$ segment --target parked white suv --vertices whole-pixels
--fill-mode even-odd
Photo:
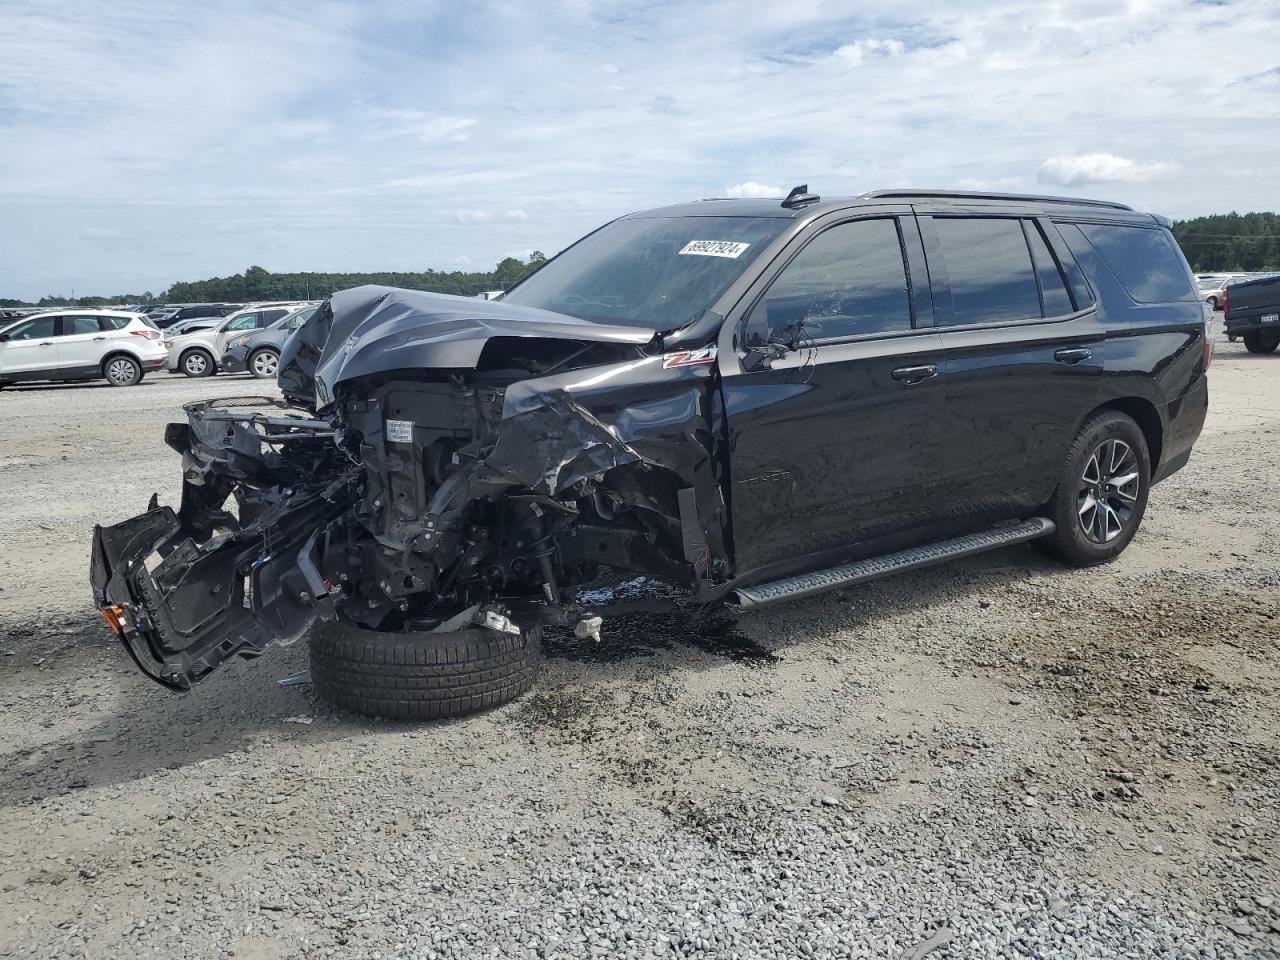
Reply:
[[[233,336],[264,328],[297,308],[300,304],[250,308],[233,314],[214,327],[174,336],[165,341],[168,350],[166,367],[173,372],[181,372],[190,377],[205,377],[217,372],[217,359],[222,356],[228,340]]]
[[[22,381],[106,379],[112,386],[129,386],[139,383],[147,371],[159,369],[165,362],[166,352],[162,342],[163,334],[142,314],[80,308],[41,313],[6,326],[0,334],[0,387]]]

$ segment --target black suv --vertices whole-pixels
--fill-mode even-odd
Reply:
[[[232,655],[250,656],[312,628],[312,676],[321,695],[356,710],[400,718],[458,714],[512,698],[530,684],[544,623],[598,636],[613,582],[656,579],[649,601],[742,610],[1028,539],[1074,566],[1107,562],[1125,549],[1140,523],[1151,485],[1185,465],[1206,414],[1207,323],[1191,274],[1164,220],[1114,203],[1032,196],[891,191],[826,201],[798,187],[787,200],[703,201],[630,215],[593,231],[494,302],[370,286],[336,293],[284,346],[278,379],[286,399],[230,398],[189,405],[187,423],[169,425],[166,441],[185,456],[181,509],[156,506],[126,523],[95,530],[92,577],[97,604],[141,668],[164,685],[184,690]]]

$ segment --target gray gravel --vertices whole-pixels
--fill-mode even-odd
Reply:
[[[0,957],[544,957],[1209,958],[1280,957],[1280,562],[1280,357],[1254,357],[1223,341],[1213,368],[1211,419],[1190,467],[1154,492],[1144,530],[1121,560],[1105,569],[1067,571],[1020,547],[758,614],[713,641],[669,617],[605,622],[603,644],[555,636],[536,691],[511,706],[459,722],[409,726],[367,722],[316,702],[310,688],[274,682],[306,668],[305,643],[227,667],[186,697],[173,697],[140,677],[94,618],[86,586],[87,535],[93,520],[116,521],[140,510],[153,489],[176,496],[178,463],[159,435],[182,401],[262,390],[255,380],[151,377],[135,390],[81,387],[10,389],[0,394],[0,514],[8,548],[0,557],[0,711],[6,720],[0,779]]]

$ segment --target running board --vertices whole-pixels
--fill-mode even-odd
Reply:
[[[1048,519],[1036,517],[1019,523],[869,558],[852,563],[752,586],[735,588],[730,594],[729,606],[738,610],[752,609],[779,602],[803,597],[840,587],[861,583],[898,573],[1026,541],[1050,534],[1056,529],[1054,523]]]

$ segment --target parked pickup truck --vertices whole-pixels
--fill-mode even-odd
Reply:
[[[1231,285],[1226,294],[1224,304],[1226,331],[1231,338],[1242,337],[1248,351],[1252,353],[1270,353],[1275,351],[1280,344],[1280,275]]]

